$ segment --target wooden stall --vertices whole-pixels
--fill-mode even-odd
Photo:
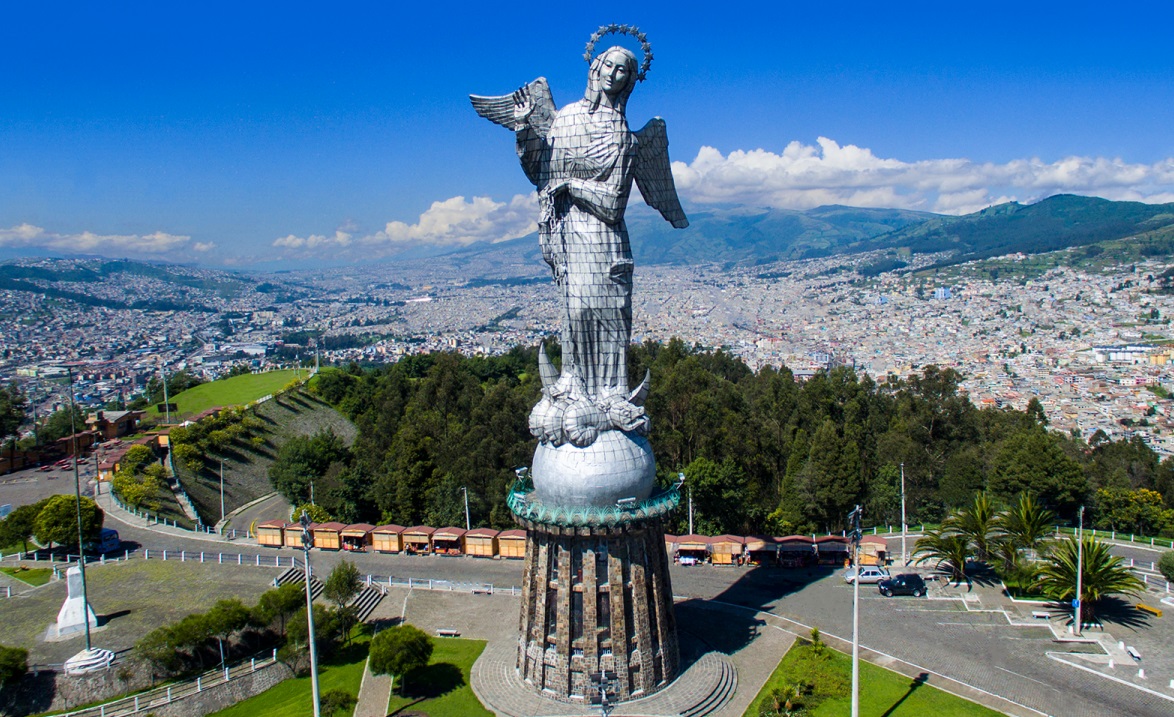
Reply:
[[[862,537],[860,545],[860,565],[885,565],[888,557],[887,541],[884,537],[872,535]]]
[[[497,536],[498,550],[498,554],[501,558],[512,559],[524,559],[526,546],[526,531],[522,529],[511,529],[500,532]]]
[[[265,521],[258,524],[255,527],[256,538],[259,545],[265,547],[274,547],[279,548],[283,546],[284,542],[284,532],[287,524],[285,520],[275,519]]]
[[[382,553],[399,553],[402,549],[401,536],[404,529],[403,526],[392,524],[386,524],[374,528],[371,532],[372,546],[374,551]]]
[[[302,528],[300,524],[296,522],[286,523],[284,534],[284,546],[300,550],[303,549],[302,538]],[[310,523],[308,528],[312,536],[317,523]]]
[[[745,545],[745,539],[739,536],[727,535],[721,535],[710,538],[710,552],[712,565],[738,565],[742,564]]]
[[[815,538],[815,542],[817,558],[820,565],[832,565],[839,566],[848,564],[850,551],[848,538],[841,536],[832,535]]]
[[[458,556],[464,554],[464,537],[467,531],[458,527],[449,526],[436,530],[432,536],[432,551],[436,554],[441,555]]]
[[[314,547],[323,550],[341,550],[341,533],[347,526],[339,522],[331,521],[315,525],[310,531],[314,538]]]
[[[405,529],[402,533],[402,541],[404,553],[413,554],[426,554],[431,552],[432,536],[435,532],[434,528],[426,526],[415,526]]]
[[[496,557],[498,548],[497,539],[499,531],[488,528],[476,528],[465,533],[465,554],[476,557]]]
[[[347,525],[340,533],[342,548],[345,551],[360,552],[366,552],[372,544],[371,532],[375,529],[373,525],[364,523],[355,524]]]
[[[778,547],[773,537],[767,536],[747,536],[745,540],[745,553],[747,562],[752,565],[759,566],[776,566],[778,561]]]
[[[778,552],[778,561],[781,567],[794,568],[806,567],[816,563],[816,555],[814,547],[814,540],[811,536],[799,535],[791,535],[774,539]]]
[[[691,534],[678,537],[676,553],[674,557],[675,561],[684,565],[694,564],[709,561],[710,553],[710,538],[702,535]]]

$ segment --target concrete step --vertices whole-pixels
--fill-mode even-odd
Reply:
[[[383,599],[385,593],[382,589],[374,587],[367,587],[361,591],[351,603],[350,606],[355,608],[356,619],[360,622],[365,621]]]

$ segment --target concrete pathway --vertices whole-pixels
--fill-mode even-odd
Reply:
[[[354,717],[386,717],[392,686],[392,677],[387,675],[375,675],[371,672],[368,660],[361,683],[357,704],[354,711]]]

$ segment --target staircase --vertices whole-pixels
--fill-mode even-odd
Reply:
[[[363,589],[352,601],[349,607],[354,609],[356,618],[359,622],[364,622],[379,604],[385,595],[385,589],[379,587],[371,586]]]
[[[719,671],[719,677],[710,692],[694,705],[680,711],[681,717],[702,717],[713,713],[723,706],[732,696],[737,686],[737,677],[736,668],[727,659],[719,658],[714,661],[718,664],[713,666]]]
[[[301,568],[291,567],[275,579],[275,585],[279,586],[287,584],[304,584],[305,578],[304,572]],[[311,576],[311,593],[312,599],[316,599],[320,595],[324,588],[324,584],[316,577]]]

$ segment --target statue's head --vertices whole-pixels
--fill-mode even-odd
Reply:
[[[639,64],[634,53],[620,46],[614,46],[595,57],[590,66],[586,97],[591,103],[592,110],[599,106],[606,95],[609,104],[622,114],[625,110],[627,101],[637,81]]]

